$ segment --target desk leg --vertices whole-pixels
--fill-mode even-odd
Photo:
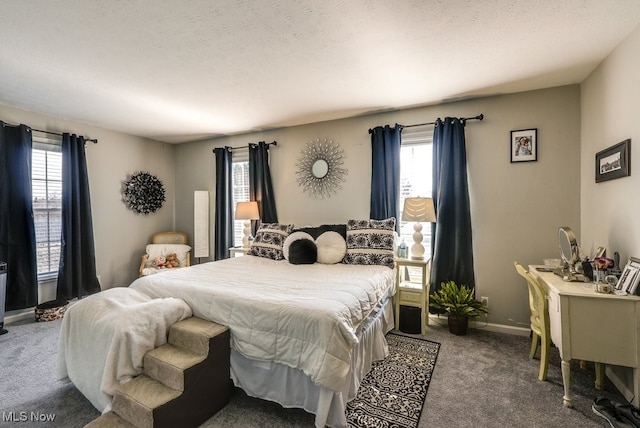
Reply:
[[[603,390],[603,385],[604,365],[605,364],[596,362],[595,365],[595,389],[598,390]]]
[[[570,360],[568,361],[562,360],[561,364],[561,368],[563,380],[564,392],[563,402],[564,406],[569,408],[573,407],[572,404],[570,392]]]

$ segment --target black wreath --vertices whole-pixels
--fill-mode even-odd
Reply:
[[[157,177],[147,172],[137,172],[131,176],[131,178],[123,183],[123,200],[127,207],[138,214],[149,214],[154,212],[161,208],[165,198],[165,192],[163,184]]]

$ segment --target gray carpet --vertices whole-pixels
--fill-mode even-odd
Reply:
[[[442,325],[429,325],[426,338],[441,344],[437,362],[431,381],[418,428],[494,427],[604,427],[609,425],[592,412],[590,407],[596,392],[593,387],[594,373],[592,364],[582,371],[576,364],[572,369],[573,378],[574,410],[562,406],[562,381],[557,350],[553,348],[547,383],[537,381],[538,361],[528,359],[530,340],[526,337],[494,333],[479,329],[470,329],[468,336],[453,336]],[[55,374],[57,340],[61,320],[44,323],[24,321],[6,326],[10,333],[0,336],[0,427],[81,427],[100,415],[69,381],[57,380]],[[270,427],[313,427],[313,416],[299,409],[284,409],[276,404],[248,397],[241,391],[236,389],[229,405],[205,423],[202,427]],[[617,402],[623,400],[607,379],[602,394]],[[38,418],[55,418],[53,422],[39,422]],[[24,417],[26,422],[10,422]]]

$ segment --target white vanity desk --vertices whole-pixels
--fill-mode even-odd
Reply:
[[[551,340],[559,348],[564,388],[564,405],[571,408],[570,379],[570,360],[575,359],[629,367],[633,368],[633,405],[639,406],[640,390],[640,307],[640,297],[636,296],[597,293],[594,289],[585,287],[585,283],[577,282],[566,282],[552,272],[539,272],[535,266],[529,266],[530,273],[542,279],[542,286],[546,285],[549,298],[549,309]]]

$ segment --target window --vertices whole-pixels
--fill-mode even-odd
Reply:
[[[234,213],[237,202],[249,201],[249,163],[246,158],[247,154],[239,153],[237,156],[235,150],[233,156],[232,186],[233,190],[233,207]],[[234,237],[233,246],[241,246],[242,244],[244,220],[234,220]]]
[[[405,197],[431,197],[432,191],[432,152],[433,130],[402,133],[400,180],[400,195],[399,218],[402,218],[402,213]],[[414,222],[400,221],[400,236],[410,248],[413,243]],[[422,244],[425,248],[425,255],[430,254],[431,240],[431,223],[425,223],[422,230],[423,238]]]
[[[62,156],[59,145],[34,137],[32,156],[32,193],[36,242],[37,274],[39,280],[51,278],[57,275],[61,249],[61,228],[62,218],[61,214],[62,184]]]

